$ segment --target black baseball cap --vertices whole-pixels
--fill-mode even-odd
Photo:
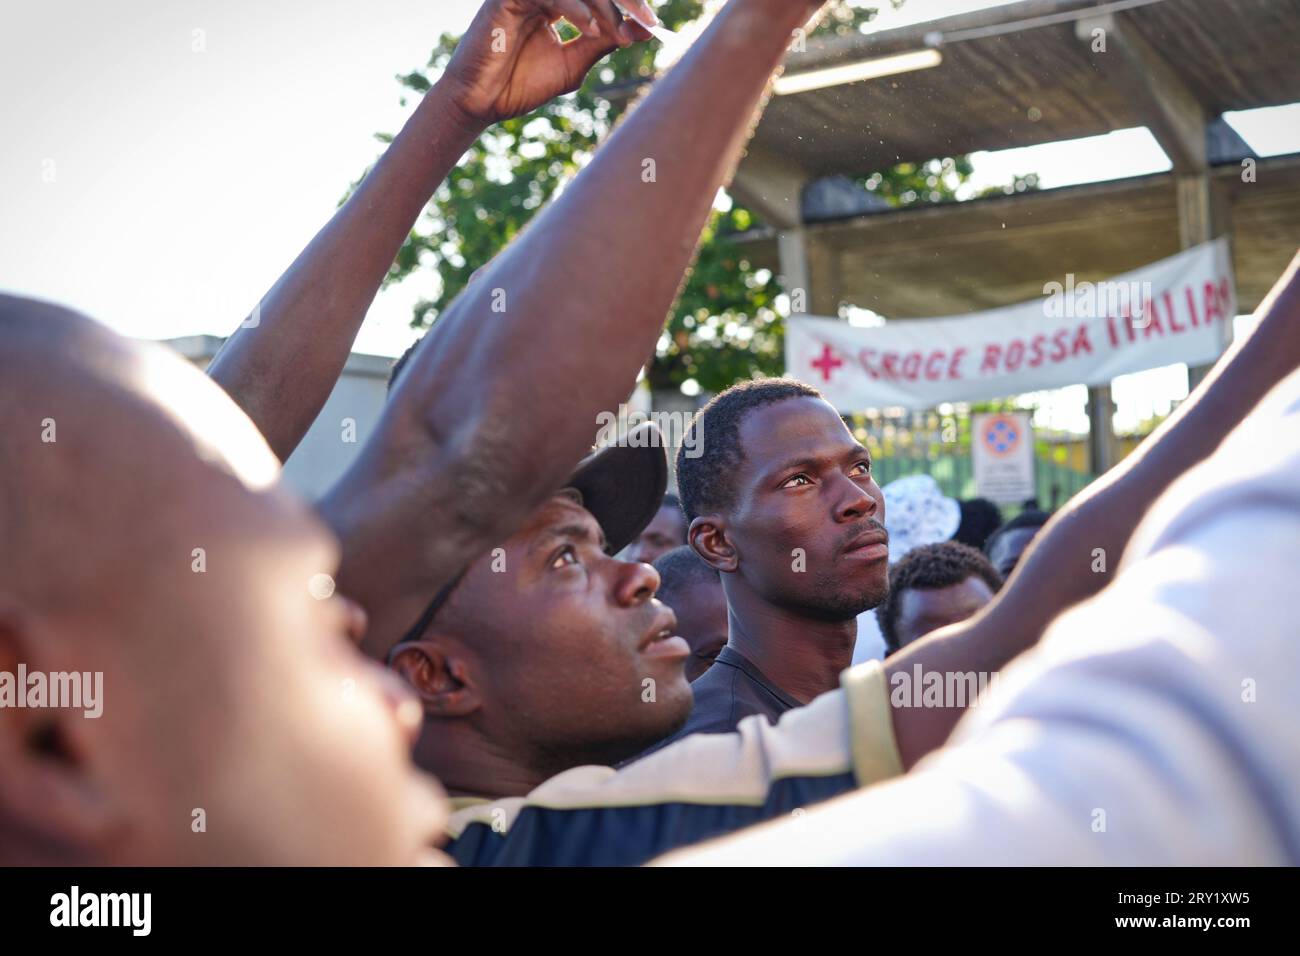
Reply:
[[[662,432],[653,422],[646,422],[628,430],[617,443],[595,448],[580,462],[562,487],[574,489],[581,497],[581,505],[593,515],[604,533],[606,554],[615,554],[632,542],[653,519],[662,504],[667,485],[668,465]],[[414,626],[402,637],[397,646],[419,638],[468,570],[467,565],[440,589]]]
[[[662,433],[654,423],[646,422],[629,430],[619,443],[594,449],[576,468],[563,487],[576,489],[581,495],[583,507],[593,515],[604,532],[607,552],[613,555],[630,544],[653,520],[662,503],[667,486],[668,464]]]

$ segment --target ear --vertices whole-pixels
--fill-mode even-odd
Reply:
[[[692,549],[708,564],[719,572],[726,573],[733,573],[738,565],[738,556],[735,548],[727,537],[725,518],[715,515],[701,515],[692,520],[687,536]]]
[[[87,719],[81,710],[16,707],[19,698],[26,700],[27,681],[19,682],[20,662],[26,675],[49,671],[34,649],[43,645],[37,621],[21,612],[16,604],[0,593],[0,768],[0,863],[88,864],[112,862],[105,855],[111,843],[124,832],[124,817],[90,769],[88,758],[71,745],[74,736],[68,722]]]
[[[400,645],[392,652],[390,667],[407,681],[421,699],[426,715],[436,717],[467,717],[480,709],[481,702],[470,674],[466,658],[448,651],[447,643],[434,636]]]

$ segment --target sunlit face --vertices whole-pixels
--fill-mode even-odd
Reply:
[[[895,631],[900,649],[925,635],[942,627],[965,620],[973,615],[992,600],[993,592],[985,581],[977,576],[971,576],[956,584],[942,588],[926,589],[908,588],[899,597]]]
[[[186,399],[169,402],[171,416],[201,444],[202,462],[172,435],[137,429],[138,454],[148,467],[168,476],[175,496],[158,504],[154,518],[173,524],[163,539],[174,541],[141,554],[122,620],[130,632],[89,636],[82,650],[105,675],[104,718],[77,725],[87,747],[101,757],[98,771],[123,807],[127,835],[108,857],[119,863],[408,864],[422,860],[440,831],[445,809],[430,780],[415,772],[408,752],[419,718],[419,706],[353,647],[357,615],[327,584],[338,558],[337,545],[313,515],[278,487],[253,491],[245,476],[265,472],[265,445],[242,414],[221,416],[228,434],[203,438],[210,417],[192,420]],[[184,384],[186,395],[217,387],[198,374]],[[230,400],[207,394],[208,404]]]
[[[686,539],[686,524],[684,516],[678,506],[666,504],[659,509],[651,522],[627,549],[624,556],[626,560],[652,564],[665,553],[684,544]]]
[[[739,431],[745,459],[735,477],[736,505],[727,516],[727,536],[739,555],[738,572],[746,586],[770,603],[815,618],[845,621],[880,602],[888,591],[887,536],[884,527],[884,496],[871,474],[870,454],[855,440],[831,405],[817,398],[797,397],[758,407],[746,416]]]
[[[649,565],[619,560],[604,553],[602,531],[590,513],[567,497],[555,497],[534,512],[523,529],[504,544],[502,552],[476,561],[455,593],[453,613],[445,626],[467,632],[462,642],[476,659],[475,676],[491,732],[500,747],[510,747],[519,758],[552,773],[585,763],[612,763],[628,758],[677,729],[687,717],[693,700],[682,669],[690,648],[678,635],[673,613],[653,596],[660,580]]]

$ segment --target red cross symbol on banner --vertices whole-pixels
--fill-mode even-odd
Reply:
[[[811,362],[812,367],[819,370],[822,374],[823,382],[829,382],[832,370],[841,366],[844,364],[843,360],[836,358],[832,348],[828,345],[824,345],[821,357]]]

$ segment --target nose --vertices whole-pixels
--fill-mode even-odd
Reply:
[[[423,707],[413,689],[399,676],[387,668],[372,664],[372,671],[384,701],[407,741],[409,746],[413,747],[418,739],[423,719]]]
[[[368,616],[363,607],[355,601],[343,595],[336,593],[335,597],[340,601],[345,617],[345,632],[354,645],[360,646],[368,627]]]
[[[620,605],[630,607],[648,602],[655,594],[661,583],[659,574],[651,565],[639,562],[617,561],[620,566],[617,570],[617,577],[615,583],[615,599]]]
[[[839,522],[850,522],[860,518],[874,516],[880,506],[877,498],[880,494],[879,487],[873,479],[864,486],[846,475],[840,475],[836,485],[835,519]]]

